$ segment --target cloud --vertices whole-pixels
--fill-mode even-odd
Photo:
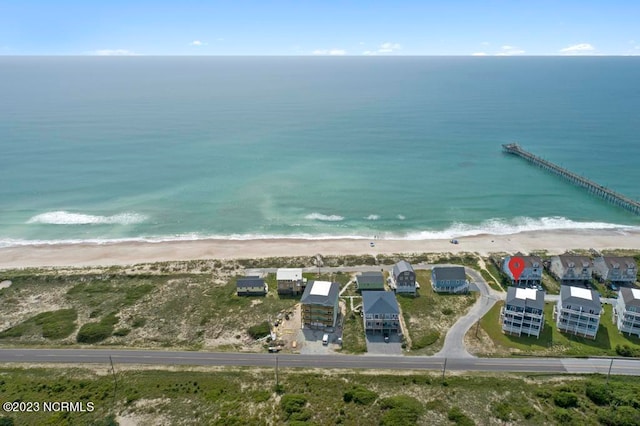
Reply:
[[[383,54],[394,53],[402,49],[401,45],[397,43],[385,42],[380,45],[377,50],[368,50],[361,53],[364,55],[374,55]]]
[[[525,51],[514,46],[508,45],[503,45],[500,52],[496,53],[496,56],[507,56],[520,55],[525,53]]]
[[[134,52],[126,49],[99,49],[101,50],[97,50],[90,52],[91,55],[100,56],[133,56],[138,55]]]
[[[563,54],[587,54],[595,51],[595,47],[588,43],[582,43],[570,46],[559,50],[559,52]]]
[[[317,49],[312,52],[313,55],[320,55],[339,56],[346,55],[346,50],[342,49]]]
[[[195,46],[200,47],[198,46],[203,46],[207,45],[207,43],[200,40],[195,40],[190,43],[191,46]]]
[[[473,56],[487,56],[487,53],[483,52],[476,52],[471,55]]]

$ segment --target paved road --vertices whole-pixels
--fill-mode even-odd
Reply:
[[[120,364],[184,365],[221,366],[248,366],[275,367],[276,355],[256,353],[227,353],[133,350],[71,349],[0,349],[0,362],[35,363],[67,363],[75,365],[88,364],[108,364],[110,356],[116,366]],[[576,359],[541,358],[493,358],[489,359],[471,358],[446,358],[446,365],[446,370],[551,373],[594,373],[607,374],[612,359],[598,358]],[[438,357],[358,356],[336,355],[312,355],[278,354],[278,364],[282,367],[365,369],[390,370],[396,369],[411,370],[443,370],[445,359]],[[640,360],[624,359],[614,359],[611,374],[622,375],[640,375]]]

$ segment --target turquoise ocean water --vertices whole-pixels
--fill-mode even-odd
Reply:
[[[517,141],[526,149],[636,199],[640,197],[640,57],[532,57],[522,58],[427,57],[329,58],[218,57],[198,58],[0,57],[0,246],[66,241],[155,240],[219,237],[247,238],[287,236],[322,238],[328,236],[422,238],[446,238],[482,233],[502,234],[541,229],[640,227],[640,219],[526,163],[501,152],[502,143]]]

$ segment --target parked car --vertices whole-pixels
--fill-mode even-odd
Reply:
[[[328,345],[329,341],[329,336],[328,334],[324,334],[322,340],[322,344],[324,345]]]

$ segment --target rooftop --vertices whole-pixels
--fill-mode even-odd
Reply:
[[[544,308],[544,302],[545,292],[535,289],[515,287],[509,287],[507,291],[506,301],[506,305],[515,306],[524,308],[528,307],[543,310]]]
[[[337,302],[339,294],[339,284],[325,281],[310,281],[306,287],[301,299],[301,304],[327,306],[334,306]]]
[[[626,306],[631,306],[640,307],[640,290],[634,288],[624,287],[620,287],[620,297],[623,299]]]
[[[314,281],[312,286],[311,288],[310,295],[323,296],[328,296],[331,288],[331,282],[325,281]]]
[[[289,280],[293,281],[302,279],[302,268],[280,268],[277,270],[276,277],[277,280],[285,280],[289,281]]]
[[[536,300],[538,290],[533,288],[516,288],[515,295],[517,299],[525,300],[527,299]]]
[[[452,266],[448,267],[433,267],[433,273],[436,280],[466,280],[466,275],[464,267],[460,266]]]
[[[570,305],[574,308],[590,308],[595,311],[600,312],[601,310],[601,304],[599,294],[594,290],[588,289],[586,288],[563,285],[561,286],[560,295],[561,303],[563,307]]]
[[[365,314],[399,314],[399,307],[394,293],[385,291],[368,291],[363,293],[362,300],[363,298],[363,310]]]
[[[571,286],[570,289],[570,293],[572,297],[576,297],[588,300],[593,300],[593,295],[591,290],[584,288],[575,287]]]

